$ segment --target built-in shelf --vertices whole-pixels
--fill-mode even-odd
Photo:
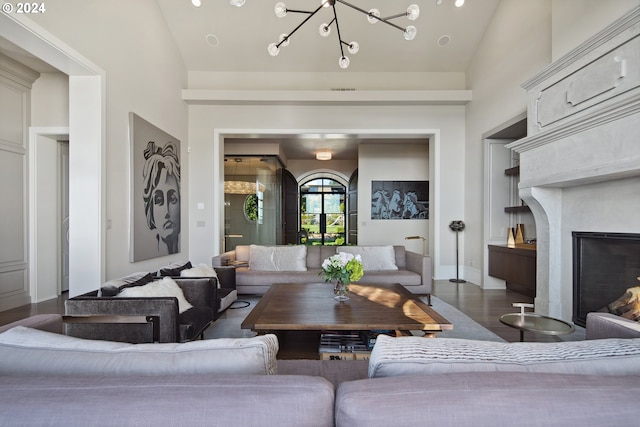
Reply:
[[[510,247],[499,245],[488,245],[488,273],[490,276],[505,280],[507,289],[535,298],[536,296],[536,269],[537,257],[536,246],[531,244],[523,244]]]
[[[519,165],[507,169],[504,171],[505,175],[510,176],[512,176],[519,175],[520,171],[520,169]]]
[[[524,205],[520,206],[505,207],[504,210],[506,213],[530,213],[531,211],[529,207],[530,206],[528,206]]]

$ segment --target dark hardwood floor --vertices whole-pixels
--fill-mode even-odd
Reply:
[[[532,298],[507,290],[484,290],[472,283],[454,283],[447,281],[436,281],[434,285],[434,295],[457,308],[471,318],[507,341],[514,342],[519,340],[519,331],[502,324],[499,320],[499,316],[505,313],[518,311],[510,305],[514,302],[533,302]],[[58,298],[35,304],[30,304],[5,311],[0,313],[0,326],[35,314],[64,313],[64,302],[68,296],[67,292]],[[553,342],[563,340],[559,337],[526,332],[525,341]]]
[[[436,281],[434,285],[434,295],[453,306],[457,308],[471,318],[507,341],[512,342],[519,341],[519,330],[507,326],[498,321],[501,314],[520,311],[511,305],[515,302],[533,303],[533,298],[508,290],[485,290],[472,283],[454,283],[447,281]],[[559,342],[567,339],[576,340],[584,339],[584,330],[576,326],[577,332],[569,336],[561,337],[529,332],[524,332],[525,341],[532,342]]]

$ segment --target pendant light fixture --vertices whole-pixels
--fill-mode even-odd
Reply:
[[[357,41],[346,42],[343,40],[339,23],[336,5],[338,3],[353,9],[365,15],[367,20],[372,24],[382,22],[403,32],[404,38],[409,41],[415,38],[417,31],[416,26],[410,25],[404,28],[390,21],[401,17],[405,17],[410,20],[415,20],[419,17],[420,11],[418,5],[412,3],[404,12],[386,17],[382,17],[380,11],[374,8],[367,11],[344,0],[320,0],[320,4],[315,10],[309,11],[304,10],[288,9],[284,2],[278,2],[275,6],[275,13],[277,17],[283,18],[289,13],[295,13],[307,15],[307,17],[291,31],[280,35],[277,42],[269,44],[267,49],[270,56],[277,56],[281,48],[289,45],[290,40],[294,33],[306,23],[323,8],[330,8],[332,13],[332,19],[327,23],[321,24],[318,31],[322,37],[329,37],[334,27],[338,38],[340,53],[338,60],[338,65],[343,69],[349,68],[350,63],[350,58],[345,55],[345,46],[347,52],[353,55],[359,51],[359,45]],[[245,0],[230,0],[230,4],[236,6],[242,6]]]

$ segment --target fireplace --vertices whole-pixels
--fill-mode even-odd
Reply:
[[[535,220],[537,245],[535,312],[584,325],[588,311],[597,310],[621,296],[627,288],[639,284],[634,278],[639,275],[640,198],[637,193],[640,185],[640,66],[640,6],[636,8],[551,64],[522,85],[527,91],[527,136],[506,146],[519,154],[520,162],[519,196],[530,208]],[[572,232],[585,230],[601,231],[574,243]],[[636,253],[635,260],[616,254],[623,249]],[[631,270],[625,278],[620,277],[623,269]],[[572,254],[572,243],[580,254]],[[636,234],[616,235],[617,231]]]
[[[622,296],[628,288],[640,285],[637,279],[640,275],[640,234],[619,233],[573,232],[573,283],[574,287],[573,296],[573,320],[577,325],[585,326],[587,312],[597,311]]]

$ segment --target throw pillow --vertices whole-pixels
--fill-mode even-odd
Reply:
[[[640,321],[640,286],[635,286],[637,287],[628,288],[625,293],[620,298],[605,306],[603,311],[607,311],[611,313],[630,320]]]
[[[205,264],[200,264],[198,266],[183,270],[179,273],[181,277],[217,277],[217,274],[214,268]]]
[[[165,277],[161,279],[142,286],[128,288],[124,289],[115,296],[118,297],[127,297],[131,298],[150,297],[174,297],[178,299],[179,313],[182,313],[193,307],[186,299],[182,290],[173,279],[169,277]]]
[[[123,289],[130,287],[141,286],[151,282],[154,278],[152,274],[148,272],[139,272],[120,278],[114,279],[104,283],[99,290],[98,296],[114,296]]]
[[[628,375],[637,373],[640,368],[640,339],[605,339],[551,343],[529,342],[506,343],[463,339],[444,338],[402,337],[394,338],[384,335],[378,335],[369,360],[369,378],[411,375],[443,374],[461,372],[528,372],[601,375]]]
[[[278,351],[278,343],[276,335],[268,334],[250,338],[226,338],[194,341],[185,343],[169,343],[135,344],[107,341],[81,339],[19,326],[0,334],[0,375],[12,374],[47,375],[131,376],[135,375],[156,376],[200,374],[246,374],[271,375],[277,373],[276,355]]]
[[[183,261],[181,262],[177,262],[173,263],[161,268],[158,272],[158,276],[180,276],[181,271],[192,268],[192,265],[190,261]]]
[[[200,264],[200,265],[181,271],[180,274],[181,277],[196,277],[194,278],[203,277],[214,277],[217,279],[217,274],[214,268],[205,264]],[[217,285],[218,289],[220,289],[220,282],[221,281],[217,280]]]
[[[280,246],[268,246],[250,245],[249,269],[257,271],[307,271],[306,260],[306,246],[302,245]]]
[[[393,246],[345,246],[337,248],[337,251],[361,256],[364,271],[375,271],[398,270],[395,260],[395,252]]]

